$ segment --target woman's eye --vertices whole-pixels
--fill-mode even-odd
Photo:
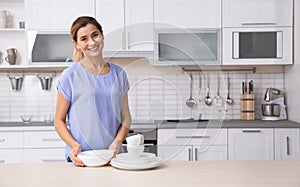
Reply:
[[[81,38],[81,41],[86,41],[88,39],[85,38]]]

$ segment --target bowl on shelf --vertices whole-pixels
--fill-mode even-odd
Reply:
[[[81,152],[76,156],[84,163],[85,166],[94,167],[101,166],[105,165],[110,161],[114,154],[114,151],[112,150],[105,149],[102,149],[98,150],[93,150]]]
[[[30,124],[32,119],[33,115],[22,115],[20,116],[22,120],[25,124]]]

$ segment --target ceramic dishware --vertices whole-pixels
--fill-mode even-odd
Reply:
[[[9,11],[5,10],[1,10],[0,13],[0,28],[7,28],[7,24],[9,15],[10,14]]]
[[[18,52],[19,51],[15,48],[9,48],[7,49],[6,50],[8,55],[16,55]]]
[[[11,65],[15,65],[16,63],[17,55],[15,54],[8,54],[6,58],[5,56],[5,61],[9,63]]]
[[[127,148],[128,154],[134,157],[138,157],[143,153],[145,146],[143,145],[133,145],[127,144]]]
[[[96,167],[105,165],[110,161],[114,154],[114,150],[102,149],[100,150],[93,150],[81,152],[76,156],[83,162],[83,164],[86,166],[92,167]]]
[[[137,135],[133,135],[126,138],[127,145],[140,145],[144,144],[144,136],[141,134],[135,134]]]

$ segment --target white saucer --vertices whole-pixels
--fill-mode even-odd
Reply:
[[[156,160],[156,155],[152,153],[143,152],[139,157],[136,157],[131,155],[127,153],[122,153],[117,155],[116,157],[118,162],[123,163],[135,165],[147,164],[145,163],[151,162]]]
[[[119,158],[113,158],[110,163],[113,167],[120,169],[129,170],[142,170],[154,168],[160,166],[162,163],[162,159],[159,157],[155,157],[155,160],[144,164],[133,164],[125,163],[119,160],[117,159]]]

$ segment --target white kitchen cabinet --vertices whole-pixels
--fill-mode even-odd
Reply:
[[[0,163],[18,163],[23,162],[23,132],[15,131],[17,132],[0,132]]]
[[[153,49],[152,40],[153,42],[153,0],[125,0],[127,1],[119,0],[97,0],[96,3],[96,16],[102,25],[105,39],[104,51],[112,51],[116,52],[125,51],[152,51]]]
[[[293,0],[223,0],[223,27],[251,27],[288,26],[293,26]]]
[[[155,27],[169,27],[192,28],[221,28],[221,0],[161,0],[157,1],[154,1],[154,17]]]
[[[47,149],[44,148],[40,149],[24,149],[24,162],[66,162],[66,161],[64,157],[64,153],[65,149],[63,148]]]
[[[273,160],[274,158],[273,132],[274,130],[273,128],[253,129],[240,128],[236,129],[228,129],[228,152],[229,160]]]
[[[275,139],[274,137],[275,143],[275,160],[298,160],[300,159],[299,140],[299,129],[297,128],[276,128],[275,131]]]
[[[227,160],[227,129],[158,129],[158,156],[166,160],[183,160],[187,161],[196,160]]]
[[[24,134],[24,162],[48,162],[61,161],[65,161],[64,154],[65,147],[66,145],[61,139],[56,132],[57,131],[25,131]]]
[[[72,0],[74,1],[66,0],[25,0],[26,20],[26,28],[30,30],[60,30],[69,31],[71,27],[72,22],[79,16],[85,15],[86,16],[95,16],[95,11],[94,0]]]

